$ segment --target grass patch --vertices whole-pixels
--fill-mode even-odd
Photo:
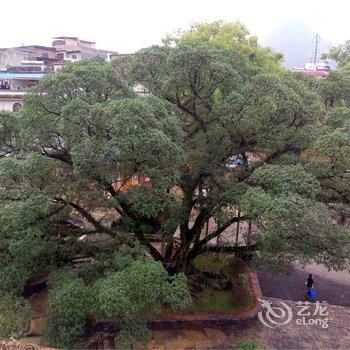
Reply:
[[[243,339],[245,340],[241,340],[237,345],[237,350],[262,350],[266,348],[259,342],[249,339]]]
[[[191,311],[219,312],[231,312],[236,310],[236,306],[233,299],[232,291],[215,290],[208,287],[204,287],[202,292],[198,293],[195,299],[191,308],[190,307]]]
[[[194,264],[198,270],[205,272],[213,272],[218,273],[223,272],[226,276],[226,270],[230,267],[230,263],[233,259],[227,254],[222,254],[224,253],[217,254],[214,253],[210,254],[202,254],[197,257],[194,261]]]
[[[250,287],[247,274],[243,263],[231,254],[223,253],[207,253],[199,256],[193,261],[196,268],[203,272],[213,272],[218,274],[222,273],[225,277],[234,281],[234,286],[232,290],[219,290],[209,287],[210,281],[206,280],[203,286],[203,290],[197,294],[191,307],[188,311],[224,312],[243,311],[251,306],[253,302],[253,298],[250,292]]]

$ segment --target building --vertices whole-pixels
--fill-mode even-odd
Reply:
[[[295,72],[300,72],[306,75],[309,75],[319,77],[327,77],[331,70],[330,66],[327,61],[317,61],[315,62],[311,62],[305,63],[304,68],[296,68],[298,67],[293,68],[294,73]]]
[[[45,65],[50,66],[50,62],[56,61],[56,53],[54,47],[47,47],[35,45],[31,46],[26,46],[10,48],[0,49],[0,71],[3,71],[10,67],[21,66],[23,61],[44,61]]]
[[[0,110],[8,110],[17,111],[22,105],[22,97],[30,87],[36,84],[45,74],[58,70],[67,63],[72,62],[99,57],[105,60],[110,60],[118,56],[118,52],[96,49],[95,42],[82,40],[77,37],[55,37],[51,47],[37,45],[33,45],[0,49]]]
[[[55,49],[56,53],[56,59],[60,61],[77,61],[99,57],[104,59],[109,60],[111,56],[117,54],[116,52],[112,51],[96,49],[95,42],[90,41],[82,40],[76,37],[56,37],[51,46]]]
[[[7,69],[7,67],[12,66],[20,65],[22,61],[31,59],[30,53],[26,51],[22,51],[15,48],[4,48],[0,49],[0,71],[3,71]]]
[[[0,110],[6,110],[15,111],[22,107],[22,98],[25,93],[29,88],[37,83],[46,73],[42,71],[25,72],[15,71],[14,72],[8,71],[0,71]]]

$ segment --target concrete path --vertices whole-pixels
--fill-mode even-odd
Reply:
[[[314,277],[315,286],[318,292],[318,300],[322,301],[326,301],[331,304],[350,307],[350,275],[348,271],[334,272],[336,271],[329,271],[322,266],[316,264],[307,266],[304,268],[297,268],[289,275],[279,275],[275,276],[270,274],[264,269],[258,272],[258,275],[261,289],[264,296],[271,297],[294,300],[297,301],[304,300],[306,289],[305,282],[309,273],[313,273]]]

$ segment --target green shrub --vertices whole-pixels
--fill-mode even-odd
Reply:
[[[129,349],[135,341],[145,341],[149,339],[150,332],[147,328],[147,323],[153,316],[162,312],[165,306],[176,311],[188,307],[191,302],[191,297],[187,284],[187,280],[184,274],[169,276],[162,264],[151,259],[135,260],[138,256],[129,256],[127,250],[122,252],[117,263],[118,267],[124,267],[121,271],[110,272],[107,276],[103,275],[91,284],[87,284],[77,271],[70,269],[63,269],[51,277],[49,281],[50,291],[47,304],[49,316],[45,332],[45,336],[51,346],[62,348],[71,348],[76,346],[84,340],[84,335],[90,319],[92,315],[112,321],[117,321],[121,329],[118,336],[118,345]]]
[[[248,283],[248,278],[246,274],[245,273],[241,273],[240,275],[239,273],[238,279],[238,283],[243,286],[246,287]]]
[[[88,322],[88,316],[94,303],[91,290],[84,282],[81,278],[80,279],[69,274],[65,280],[61,276],[55,280],[54,287],[49,294],[47,306],[49,315],[44,335],[52,346],[60,348],[71,348],[75,346],[83,336]]]
[[[133,342],[138,341],[145,341],[149,333],[146,327],[147,321],[163,311],[164,305],[174,310],[179,310],[187,307],[191,304],[191,299],[185,275],[179,274],[172,277],[168,275],[166,271],[160,262],[156,262],[150,259],[145,259],[147,260],[130,262],[129,266],[123,270],[111,274],[106,278],[102,279],[95,284],[96,296],[98,309],[101,317],[114,321],[117,320],[121,326],[121,330],[118,341],[124,347],[130,348]]]
[[[237,350],[259,350],[264,349],[264,346],[261,344],[253,340],[249,339],[242,339],[237,345]]]
[[[5,294],[0,296],[0,337],[11,338],[19,338],[22,334],[24,327],[29,321],[32,315],[30,307],[28,303],[24,299],[17,297],[14,299],[9,295]]]

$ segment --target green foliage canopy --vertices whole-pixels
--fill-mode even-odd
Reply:
[[[214,249],[211,241],[234,223],[251,220],[256,230],[243,246],[231,245],[230,250],[237,253],[258,252],[262,262],[285,268],[297,261],[322,263],[331,268],[349,268],[349,230],[336,224],[330,214],[330,208],[345,217],[349,211],[349,137],[348,80],[336,72],[320,83],[293,75],[281,68],[278,55],[259,46],[242,25],[220,23],[196,25],[192,30],[167,39],[165,46],[154,46],[141,50],[132,57],[111,63],[95,60],[73,63],[41,80],[25,98],[23,111],[13,114],[1,113],[0,118],[0,278],[0,293],[20,294],[27,280],[40,272],[48,273],[72,266],[77,256],[88,256],[95,262],[53,288],[49,304],[51,314],[59,316],[50,328],[66,330],[57,343],[68,345],[81,334],[91,314],[100,312],[104,317],[119,318],[125,323],[124,339],[128,343],[132,322],[137,335],[143,336],[144,324],[136,321],[142,313],[156,314],[164,306],[183,307],[188,299],[184,275],[176,273],[191,271],[192,260],[204,250]],[[103,234],[111,238],[105,246],[92,245],[77,237]],[[62,231],[62,221],[79,217],[83,224],[72,229]],[[206,237],[202,233],[203,226],[213,217],[217,225]],[[156,234],[164,241],[160,250],[148,239],[150,234]],[[129,185],[136,176],[149,182]],[[74,306],[79,289],[84,297]],[[232,159],[238,156],[244,161],[232,165]],[[91,303],[95,303],[99,310],[90,310]],[[139,303],[147,296],[145,306]],[[67,318],[69,309],[73,319]],[[202,189],[213,190],[205,194]]]

